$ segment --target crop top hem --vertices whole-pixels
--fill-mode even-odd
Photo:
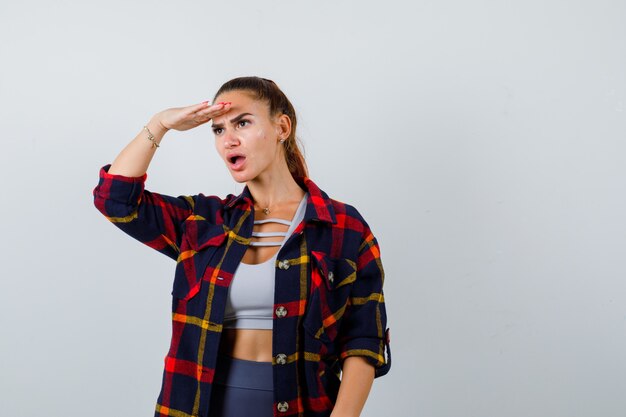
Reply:
[[[224,328],[252,329],[264,329],[271,330],[273,327],[273,318],[269,321],[267,317],[245,317],[237,316],[239,317],[226,319],[224,322]]]

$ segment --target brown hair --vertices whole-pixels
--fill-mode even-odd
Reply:
[[[269,106],[269,113],[271,118],[281,113],[285,114],[291,119],[291,132],[288,138],[283,142],[287,166],[293,177],[301,177],[308,176],[308,171],[304,157],[297,142],[298,138],[296,136],[297,119],[294,107],[286,96],[274,81],[267,79],[254,76],[246,76],[232,79],[223,84],[214,96],[213,101],[221,94],[230,91],[244,91],[249,93],[257,100],[265,101]]]

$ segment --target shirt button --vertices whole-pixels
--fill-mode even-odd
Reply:
[[[286,364],[287,360],[287,355],[283,353],[279,353],[281,354],[276,355],[276,363],[282,365]]]
[[[277,317],[281,317],[281,318],[286,316],[287,314],[287,310],[284,306],[280,306],[275,310]]]
[[[288,269],[290,265],[288,260],[282,260],[284,261],[279,261],[279,268],[282,269]]]
[[[328,278],[329,282],[333,283],[334,279],[334,276],[333,271],[329,271],[328,274]]]
[[[278,411],[282,412],[286,412],[287,411],[289,406],[287,402],[283,401],[277,404],[277,407]]]

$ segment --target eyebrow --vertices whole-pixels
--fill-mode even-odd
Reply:
[[[230,120],[230,123],[237,123],[239,120],[248,115],[253,116],[255,116],[251,113],[243,113]],[[223,124],[219,123],[218,124],[214,123],[212,124],[212,128],[219,128],[223,127]]]

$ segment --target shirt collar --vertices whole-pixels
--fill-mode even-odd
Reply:
[[[303,222],[314,221],[322,221],[336,224],[337,222],[333,206],[331,200],[326,193],[322,190],[307,176],[295,176],[294,180],[309,193]],[[239,195],[234,197],[225,205],[225,209],[230,209],[235,206],[241,204],[252,206],[252,197],[247,184]]]

